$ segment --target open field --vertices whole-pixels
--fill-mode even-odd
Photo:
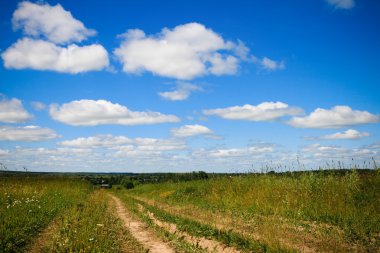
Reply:
[[[88,183],[71,178],[44,176],[32,176],[28,177],[12,176],[7,177],[0,177],[0,215],[1,219],[0,234],[0,250],[4,252],[17,252],[25,248],[42,229],[48,225],[57,214],[86,198],[90,192],[91,188]]]
[[[159,217],[167,221],[174,222],[188,232],[197,234],[201,236],[210,236],[243,249],[247,247],[260,248],[264,251],[268,249],[276,251],[288,250],[311,251],[374,251],[379,248],[380,216],[380,176],[379,172],[365,173],[360,173],[354,171],[345,173],[322,172],[318,173],[300,173],[292,175],[253,175],[176,183],[148,184],[140,186],[127,193],[139,201]]]
[[[102,180],[95,180],[98,176],[66,176],[20,174],[0,175],[0,251],[5,252],[147,252],[230,252],[380,252],[380,172],[376,170],[351,171],[333,171],[303,172],[279,174],[272,173],[260,174],[208,176],[204,174],[160,175],[161,183],[140,183],[146,180],[147,175],[110,177],[101,175]],[[115,185],[110,189],[100,189],[90,183],[107,181],[122,184]]]

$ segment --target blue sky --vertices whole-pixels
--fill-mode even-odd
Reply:
[[[377,31],[380,24],[380,3],[376,1],[343,0],[293,1],[236,1],[232,2],[200,1],[107,1],[40,1],[8,2],[0,9],[0,94],[0,162],[9,168],[19,170],[25,167],[34,171],[124,171],[141,172],[202,170],[220,172],[257,170],[267,164],[283,164],[282,169],[300,169],[296,164],[298,158],[308,169],[338,160],[348,165],[368,163],[373,158],[380,163],[380,64],[380,35]]]

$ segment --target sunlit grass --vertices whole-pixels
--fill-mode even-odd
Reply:
[[[280,174],[255,174],[233,177],[224,177],[206,180],[176,183],[146,184],[129,191],[133,195],[141,196],[174,206],[185,206],[189,208],[199,208],[206,211],[222,213],[227,217],[244,221],[256,222],[256,227],[268,231],[258,231],[268,241],[275,241],[273,229],[264,217],[274,217],[284,223],[284,219],[294,224],[311,228],[316,225],[324,225],[325,237],[328,238],[329,225],[333,226],[334,231],[343,231],[343,236],[335,239],[341,243],[358,244],[363,248],[372,249],[379,245],[380,221],[380,173],[374,170],[363,173],[353,170],[344,173],[327,171]],[[316,247],[324,247],[322,244]],[[340,247],[334,245],[330,247]]]
[[[84,201],[67,211],[61,216],[57,226],[60,230],[51,235],[50,243],[45,248],[46,252],[143,252],[142,248],[131,236],[124,228],[121,222],[116,216],[114,207],[110,205],[109,195],[103,190],[97,190]]]
[[[75,178],[52,177],[50,176],[29,177],[23,176],[11,176],[7,177],[0,177],[0,252],[18,252],[25,248],[42,229],[47,226],[52,219],[60,212],[82,199],[90,192],[92,188],[88,183]]]
[[[199,245],[194,245],[187,242],[183,238],[176,234],[173,234],[166,230],[154,224],[155,223],[151,220],[146,212],[144,212],[138,208],[138,204],[142,203],[126,195],[124,191],[118,190],[114,192],[123,202],[130,212],[134,215],[136,219],[138,219],[146,224],[153,231],[164,241],[169,243],[174,248],[176,252],[193,253],[202,253],[206,251],[200,248]]]

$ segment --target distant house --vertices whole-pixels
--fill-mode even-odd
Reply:
[[[100,188],[107,189],[109,189],[113,187],[109,184],[104,183],[100,185]]]

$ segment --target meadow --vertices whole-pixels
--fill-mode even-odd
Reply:
[[[227,175],[185,174],[175,175],[171,174],[127,176],[101,176],[101,180],[97,180],[97,176],[12,174],[0,175],[0,252],[226,252],[380,252],[380,170],[371,170],[330,170],[324,171]],[[107,181],[115,183],[111,189],[100,189],[96,184]],[[152,242],[172,250],[153,250]],[[141,234],[146,233],[147,240],[141,239]]]
[[[58,213],[85,198],[91,190],[91,188],[88,183],[71,178],[46,176],[11,176],[0,177],[0,217],[1,221],[0,232],[0,251],[5,252],[18,252],[25,248],[40,231],[49,224]]]
[[[234,244],[244,250],[248,242],[255,242],[266,246],[270,249],[279,250],[288,250],[313,251],[317,249],[323,251],[376,251],[380,246],[379,242],[380,228],[380,171],[353,171],[330,171],[308,172],[276,174],[260,174],[244,175],[175,183],[145,184],[128,191],[129,195],[139,200],[164,219],[174,221],[188,231],[195,230],[199,235],[208,236],[214,234],[218,237],[224,237],[226,244]],[[221,231],[211,231],[208,227],[221,229]],[[229,232],[222,236],[218,235],[223,232]]]

